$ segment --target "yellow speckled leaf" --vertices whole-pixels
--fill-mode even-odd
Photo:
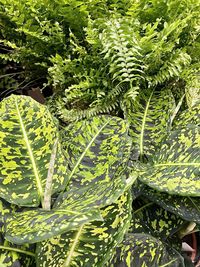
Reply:
[[[193,125],[200,126],[200,102],[199,102],[194,105],[194,106],[189,109],[186,110],[182,112],[175,118],[174,123],[174,128],[185,127],[189,125]]]
[[[128,267],[165,267],[185,267],[184,260],[180,254],[174,250],[168,249],[167,246],[158,239],[151,236],[147,234],[128,234],[120,246],[116,250],[116,252],[112,260],[106,267],[115,267],[119,266]]]
[[[13,213],[7,216],[5,222],[5,238],[11,242],[16,244],[33,243],[39,242],[57,235],[65,232],[79,228],[83,224],[88,222],[97,220],[100,221],[102,220],[99,209],[97,208],[92,208],[84,203],[85,202],[79,203],[78,201],[74,201],[73,205],[68,205],[53,209],[49,210],[39,209],[24,211]]]
[[[175,106],[174,98],[170,90],[163,90],[159,92],[152,90],[142,90],[142,92],[132,101],[125,106],[125,115],[130,125],[130,129],[129,131],[133,141],[132,156],[133,159],[138,159],[139,156],[141,159],[146,158],[150,159],[156,150],[159,146],[161,141],[166,135],[167,129],[168,131],[170,121],[170,117]]]
[[[166,139],[161,145],[160,151],[159,149],[153,159],[153,164],[148,164],[146,170],[143,175],[140,176],[139,179],[151,187],[161,191],[184,196],[200,196],[200,137],[199,126],[192,126],[184,127],[171,132]]]
[[[130,230],[131,232],[136,233],[142,233],[144,232],[160,239],[160,240],[167,241],[167,240],[181,229],[185,223],[185,220],[184,220],[178,216],[164,209],[158,205],[148,200],[144,202],[144,196],[143,196],[133,201],[133,211],[132,226]]]
[[[102,115],[73,123],[67,127],[63,133],[63,141],[62,141],[65,153],[68,160],[68,170],[69,184],[66,192],[60,198],[56,204],[60,206],[60,202],[65,202],[65,204],[73,202],[76,198],[92,206],[101,207],[108,205],[117,200],[119,196],[123,193],[126,186],[127,163],[129,159],[131,146],[131,140],[128,134],[128,127],[125,121],[120,118],[106,115]]]
[[[150,200],[164,208],[164,209],[174,213],[184,219],[188,221],[192,221],[197,223],[200,224],[200,207],[199,209],[200,198],[198,197],[188,197],[173,195],[171,195],[167,193],[160,192],[151,188],[147,186],[144,186],[141,191],[142,197],[146,199],[146,198]]]
[[[100,267],[104,267],[105,262],[112,256],[113,249],[121,242],[130,225],[131,212],[132,200],[130,192],[125,192],[115,203],[101,209],[101,214],[104,220],[103,222],[93,222],[84,224],[76,231],[71,231],[62,235],[56,236],[39,244],[38,243],[36,260],[37,262],[37,267]]]
[[[25,245],[21,246],[13,244],[4,239],[3,235],[0,232],[0,266],[3,267],[35,267],[35,255],[34,250],[35,252],[35,246],[33,245]]]
[[[45,106],[41,105],[31,98],[26,96],[17,96],[13,95],[1,101],[0,110],[0,192],[0,196],[9,202],[24,206],[39,206],[41,202],[43,202],[46,182],[52,150],[55,142],[58,137],[58,131],[48,110]],[[62,152],[60,143],[58,141],[56,159],[54,163],[54,169],[52,185],[52,194],[61,190],[66,181],[66,177],[65,173],[66,169],[66,163]]]

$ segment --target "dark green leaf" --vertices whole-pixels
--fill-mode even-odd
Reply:
[[[66,205],[70,200],[79,199],[93,206],[102,207],[110,204],[117,200],[118,198],[124,191],[126,186],[126,174],[127,164],[129,157],[131,144],[131,140],[128,136],[128,129],[126,123],[120,118],[108,116],[101,116],[90,119],[76,122],[67,127],[63,135],[63,144],[66,152],[66,156],[69,160],[69,171],[68,173],[70,181],[67,191],[59,200],[56,206],[65,201]]]
[[[87,222],[101,219],[98,208],[113,203],[126,188],[125,169],[129,155],[130,147],[130,140],[127,135],[127,127],[123,120],[107,116],[102,116],[87,120],[82,121],[69,126],[65,132],[65,136],[64,143],[66,147],[66,154],[69,160],[69,174],[70,181],[67,192],[61,194],[53,210],[49,211],[41,210],[28,211],[14,214],[6,219],[6,238],[10,241],[17,243],[29,243],[38,242],[54,236],[80,227]]]
[[[200,153],[199,154],[200,142],[199,127],[192,126],[176,130],[171,132],[167,138],[162,144],[160,150],[156,154],[153,159],[153,164],[147,165],[147,169],[145,173],[139,177],[140,180],[152,187],[158,190],[174,194],[185,196],[200,196]]]
[[[136,181],[132,186],[132,195],[133,199],[135,199],[139,197],[141,194],[142,196],[143,191],[146,186],[146,185],[141,182],[141,181],[137,179]]]
[[[200,209],[199,207],[200,199],[199,197],[193,198],[195,197],[186,197],[174,195],[170,195],[167,193],[162,193],[149,187],[143,187],[142,192],[143,197],[147,198],[152,201],[169,211],[172,212],[186,220],[195,222],[199,224],[200,224]]]
[[[101,214],[104,219],[104,222],[93,222],[88,224],[84,224],[76,231],[72,231],[43,242],[38,245],[37,254],[37,267],[44,267],[46,266],[51,267],[58,266],[67,267],[71,266],[98,267],[103,267],[105,262],[112,256],[113,248],[117,246],[122,240],[125,233],[129,228],[131,213],[131,206],[132,200],[130,192],[125,192],[116,202],[109,206],[105,207],[101,210]]]
[[[27,206],[38,206],[43,200],[46,181],[53,146],[58,137],[58,130],[54,123],[50,113],[47,108],[29,97],[23,96],[16,96],[12,95],[1,102],[0,109],[0,141],[1,145],[0,150],[0,196],[10,202],[18,205]],[[57,152],[57,156],[54,165],[54,169],[52,187],[52,194],[61,190],[66,182],[66,165],[59,141],[58,141]]]
[[[147,233],[164,241],[165,241],[175,234],[185,225],[185,221],[179,217],[172,213],[166,210],[152,202],[146,202],[142,200],[143,196],[142,197],[134,201],[133,202],[133,217],[132,222],[133,220],[132,231],[130,232],[139,233]]]
[[[1,233],[0,236],[0,266],[3,267],[34,267],[35,265],[35,255],[34,250],[35,252],[35,246],[26,245],[20,246],[13,244],[4,239],[3,235]]]
[[[168,129],[170,121],[170,117],[175,105],[174,99],[171,91],[167,90],[163,90],[160,92],[149,90],[147,90],[140,93],[136,99],[131,102],[126,106],[125,111],[127,119],[130,124],[130,135],[133,141],[133,158],[137,159],[139,155],[142,159],[144,155],[148,157],[153,155],[155,151],[159,146],[161,141],[166,134],[166,132]]]
[[[180,113],[180,115],[175,118],[174,123],[174,128],[187,127],[185,126],[193,125],[200,126],[200,102],[191,108],[184,111]]]
[[[117,249],[112,261],[106,267],[114,267],[118,266],[123,267],[162,267],[166,266],[173,267],[185,267],[183,257],[179,253],[174,250],[170,250],[158,239],[146,234],[128,234],[121,245]]]
[[[85,204],[84,202],[80,203],[74,202],[72,206],[69,205],[60,207],[49,211],[48,210],[38,209],[21,212],[16,212],[9,216],[7,216],[5,228],[5,238],[11,242],[18,244],[39,242],[52,237],[53,236],[75,229],[79,228],[81,225],[90,221],[98,220],[102,220],[99,210],[97,208],[93,209]]]

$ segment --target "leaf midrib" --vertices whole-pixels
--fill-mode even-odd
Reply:
[[[10,247],[2,245],[0,245],[0,249],[3,250],[11,251],[11,252],[15,251],[16,252],[25,254],[29,256],[35,257],[35,254],[32,252],[24,250],[18,248]]]
[[[154,91],[153,90],[147,102],[144,114],[142,121],[142,124],[140,138],[140,156],[144,155],[143,154],[144,149],[143,148],[144,136],[145,126],[147,115],[149,108],[149,104],[150,106],[151,99],[153,95]]]
[[[200,166],[200,163],[196,162],[182,162],[172,163],[168,162],[170,163],[165,163],[155,164],[154,167],[167,166]]]
[[[69,182],[71,178],[74,174],[77,168],[85,155],[88,150],[91,146],[94,141],[100,133],[106,126],[110,121],[110,118],[99,130],[94,136],[88,144],[87,146],[79,158],[76,164],[71,172],[69,176]]]
[[[35,174],[36,183],[38,191],[41,201],[43,201],[43,195],[44,195],[42,186],[36,164],[33,153],[28,137],[26,131],[21,115],[19,109],[18,105],[17,100],[15,100],[16,108],[18,115],[20,123],[21,128],[24,138],[27,148],[29,155],[33,168],[34,176]]]
[[[84,223],[79,229],[74,239],[71,247],[68,254],[67,258],[64,263],[63,266],[64,267],[69,267],[72,259],[73,257],[74,252],[77,245],[80,237],[82,233],[82,230],[84,226]]]

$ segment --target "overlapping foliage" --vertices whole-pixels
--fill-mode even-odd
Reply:
[[[139,92],[145,89],[155,87],[159,89],[168,86],[174,88],[175,92],[179,91],[183,95],[185,90],[188,104],[192,106],[199,93],[199,58],[200,54],[199,35],[199,15],[200,5],[199,1],[189,0],[152,1],[144,0],[137,1],[125,0],[98,1],[94,0],[89,1],[83,0],[42,1],[0,0],[0,7],[1,20],[0,37],[1,46],[0,57],[6,68],[2,68],[2,84],[9,86],[7,90],[3,89],[2,97],[8,95],[11,91],[23,90],[38,86],[49,95],[53,91],[53,102],[49,101],[52,111],[63,120],[68,122],[78,118],[89,117],[101,113],[119,112],[121,102],[136,97]]]
[[[27,255],[34,256],[28,251],[29,245],[38,243],[36,257],[38,266],[55,266],[55,261],[62,266],[69,266],[74,256],[76,247],[80,242],[79,238],[85,233],[86,237],[84,244],[86,251],[94,247],[102,246],[103,255],[94,254],[90,261],[95,267],[97,262],[104,262],[111,256],[112,250],[122,239],[130,224],[131,210],[131,192],[127,185],[127,166],[129,158],[131,143],[126,123],[122,119],[105,115],[70,125],[62,131],[63,138],[60,140],[58,128],[46,107],[28,97],[12,95],[1,102],[0,114],[1,118],[1,160],[2,164],[1,173],[2,206],[1,215],[3,237],[13,244],[26,245],[27,249],[20,248],[18,252]],[[50,246],[57,251],[58,255],[49,259],[49,256],[45,257],[45,248]],[[6,251],[12,251],[12,245],[7,245],[0,247]],[[86,254],[83,252],[83,259],[79,259],[83,264]],[[39,242],[47,242],[40,246]],[[91,235],[91,241],[86,239]],[[64,243],[64,248],[60,251]],[[53,248],[54,244],[58,247]],[[7,260],[2,259],[3,263]],[[107,244],[106,248],[103,243]]]
[[[192,0],[149,1],[111,0],[72,1],[0,0],[0,44],[2,99],[12,92],[22,93],[27,89],[38,87],[41,92],[53,93],[44,106],[25,96],[11,96],[0,102],[0,266],[11,267],[17,266],[58,267],[106,267],[151,267],[165,266],[178,267],[195,266],[196,258],[192,261],[181,252],[182,237],[199,229],[200,219],[199,201],[200,191],[200,160],[199,156],[200,140],[199,130],[200,122],[199,62],[200,56],[199,34],[200,10],[200,2]]]
[[[1,101],[1,159],[2,163],[1,174],[1,190],[9,193],[1,196],[1,210],[2,264],[9,262],[8,266],[14,266],[14,259],[9,253],[15,253],[15,259],[23,266],[66,266],[117,266],[121,264],[125,266],[169,266],[187,266],[184,259],[180,254],[182,234],[187,234],[189,225],[193,222],[199,224],[200,218],[198,206],[198,199],[193,197],[199,197],[198,181],[199,177],[199,160],[197,151],[199,147],[199,104],[197,104],[187,113],[188,117],[183,116],[186,111],[182,112],[171,120],[176,109],[172,95],[168,89],[163,94],[154,94],[163,101],[152,101],[154,95],[147,101],[134,101],[124,108],[126,119],[104,115],[75,122],[59,131],[58,125],[51,115],[46,107],[25,96],[11,96]],[[142,105],[140,112],[136,123],[137,114],[136,110]],[[27,177],[32,175],[32,183],[28,183]],[[167,112],[157,112],[165,107]],[[178,133],[179,138],[171,138]],[[162,124],[156,124],[155,121],[162,121]],[[137,127],[140,120],[142,127]],[[38,193],[41,187],[43,194]],[[139,146],[135,140],[140,140]],[[134,182],[138,176],[138,183]],[[156,138],[159,132],[160,139]],[[46,160],[44,165],[44,155]],[[19,176],[19,166],[21,171]]]

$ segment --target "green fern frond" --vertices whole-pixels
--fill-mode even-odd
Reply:
[[[101,114],[109,114],[119,106],[119,101],[114,101],[112,104],[111,102],[109,106],[108,103],[104,104],[102,103],[101,105],[88,108],[84,110],[71,109],[67,109],[62,107],[58,107],[57,113],[60,119],[66,123],[72,122],[73,121],[92,117]]]
[[[86,51],[85,47],[81,46],[80,43],[80,42],[73,32],[70,29],[69,32],[69,39],[70,47],[72,51],[72,54],[83,55],[83,57],[86,53]]]
[[[110,114],[114,111],[119,108],[121,97],[127,89],[123,86],[122,85],[118,85],[112,89],[108,94],[101,97],[100,99],[96,100],[89,105],[89,107],[82,109],[75,108],[69,109],[66,108],[66,102],[58,103],[56,104],[58,108],[57,113],[60,119],[65,122],[67,123],[73,121],[85,118],[89,118],[95,116],[99,114]],[[67,101],[65,97],[65,101]]]
[[[142,62],[142,58],[141,49],[139,42],[135,33],[130,24],[130,20],[119,18],[117,19],[113,19],[109,21],[105,24],[105,29],[100,36],[100,38],[103,48],[102,54],[104,54],[104,59],[108,60],[109,68],[109,72],[112,76],[113,82],[117,81],[117,83],[129,83],[132,87],[136,80],[143,78],[145,66]]]
[[[69,87],[65,90],[65,96],[66,94],[65,101],[67,103],[71,103],[77,99],[83,99],[84,95],[87,94],[88,94],[89,89],[91,85],[89,80],[87,78],[83,81],[79,81],[81,82],[78,84],[74,84]]]
[[[179,77],[181,73],[185,66],[189,65],[191,61],[191,59],[189,55],[187,53],[180,50],[176,50],[176,51],[162,66],[159,70],[157,74],[153,76],[147,77],[148,82],[151,87],[160,84],[162,84],[170,79],[170,78]]]
[[[139,90],[140,90],[139,86],[137,86],[130,88],[124,95],[124,100],[134,100],[137,96],[139,94]]]

